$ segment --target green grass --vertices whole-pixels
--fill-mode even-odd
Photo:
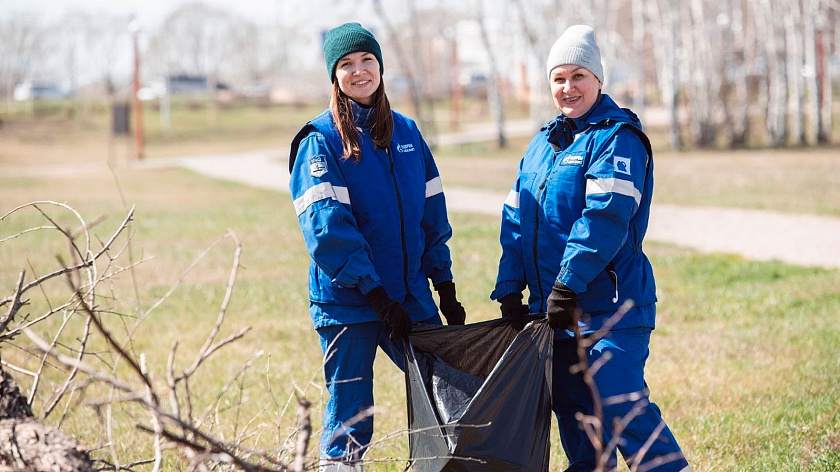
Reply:
[[[652,343],[647,377],[654,397],[696,471],[748,471],[757,470],[830,471],[840,468],[840,415],[838,411],[840,330],[835,318],[840,310],[840,272],[698,254],[671,246],[651,244],[648,250],[656,272],[660,298],[658,324]],[[214,181],[179,170],[124,171],[117,175],[126,203],[137,205],[131,246],[134,261],[149,258],[130,272],[123,273],[102,293],[116,296],[115,309],[128,317],[105,317],[109,328],[122,340],[138,312],[148,308],[178,281],[181,273],[199,254],[231,229],[242,243],[242,264],[220,338],[251,326],[246,338],[225,348],[200,371],[190,389],[196,393],[194,411],[203,411],[219,390],[257,350],[265,351],[263,357],[223,398],[212,416],[212,431],[229,438],[247,427],[263,431],[255,444],[274,449],[293,431],[294,404],[280,416],[296,386],[314,403],[312,416],[317,428],[324,400],[318,343],[307,312],[306,289],[307,259],[288,195]],[[232,262],[234,245],[226,239],[186,275],[181,287],[143,322],[132,343],[135,354],[143,353],[155,379],[163,384],[166,361],[174,342],[179,341],[176,369],[186,368],[215,322]],[[112,175],[90,175],[76,178],[0,179],[0,208],[4,211],[35,199],[65,201],[79,210],[86,220],[107,216],[93,231],[104,240],[127,212]],[[497,222],[493,217],[454,213],[452,249],[460,296],[473,322],[498,316],[498,307],[488,299],[498,259]],[[44,273],[56,265],[54,254],[67,252],[57,235],[42,231],[0,244],[1,284],[8,292],[20,268]],[[375,386],[377,402],[384,410],[377,418],[377,438],[406,427],[403,375],[383,356],[377,360]],[[91,448],[105,444],[104,427],[84,401],[104,397],[104,390],[90,389],[81,401],[75,396],[62,427]],[[149,438],[134,427],[148,420],[131,407],[115,410],[117,449],[122,460],[150,457]],[[0,222],[0,238],[43,222],[37,213],[29,209]],[[407,437],[399,435],[373,449],[370,459],[404,458],[407,454]],[[28,343],[20,339],[2,349],[2,359],[33,370],[37,359],[22,350]],[[552,439],[553,465],[565,463],[555,430]],[[399,471],[403,462],[376,465],[376,470]],[[169,470],[183,469],[179,460],[170,457]],[[32,293],[33,314],[42,298]],[[29,385],[27,377],[15,376],[25,389]],[[43,408],[44,398],[38,398],[34,409]],[[49,293],[60,293],[62,288],[54,285]],[[61,379],[52,371],[49,382]],[[98,338],[92,346],[105,349]],[[107,449],[96,456],[108,458]]]
[[[715,206],[760,209],[840,217],[840,153],[836,147],[771,150],[767,149],[746,151],[693,151],[678,153],[658,150],[654,155],[655,203],[662,203],[695,206]],[[506,193],[513,184],[521,157],[529,140],[525,138],[515,138],[507,149],[499,149],[492,144],[482,143],[440,149],[436,154],[445,185],[488,189]]]
[[[655,250],[653,260],[658,276],[660,300],[658,322],[660,326],[654,336],[649,380],[655,399],[658,395],[673,429],[683,444],[687,443],[694,470],[833,470],[840,465],[838,396],[840,381],[836,374],[840,365],[835,352],[840,342],[840,329],[834,320],[840,308],[840,274],[835,271],[744,261],[734,257],[673,254],[658,256]]]

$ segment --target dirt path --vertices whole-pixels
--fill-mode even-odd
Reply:
[[[692,248],[707,253],[731,253],[755,260],[778,260],[799,265],[840,269],[840,219],[813,215],[799,215],[761,210],[709,207],[688,207],[654,203],[647,239]],[[183,167],[214,178],[229,180],[276,191],[288,192],[287,154],[284,150],[273,149],[229,155],[200,155],[167,159],[152,159],[131,165],[138,168]],[[447,202],[451,211],[473,212],[499,216],[507,193],[463,188],[446,188]],[[22,175],[47,175],[107,171],[105,164],[87,164],[79,166],[21,167],[14,173]],[[9,175],[7,168],[3,173]]]
[[[706,253],[734,253],[753,260],[777,260],[800,265],[840,269],[840,219],[813,215],[796,215],[760,210],[708,207],[687,207],[654,203],[647,239],[696,249]],[[280,149],[266,152],[245,153],[234,156],[198,156],[183,158],[162,165],[178,165],[215,178],[232,180],[263,188],[288,192],[288,176],[286,155]],[[451,211],[473,212],[499,216],[507,193],[463,188],[446,188],[447,201]]]

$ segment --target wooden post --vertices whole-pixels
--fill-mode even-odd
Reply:
[[[136,20],[132,20],[130,27],[133,38],[134,60],[133,87],[133,94],[132,101],[134,120],[134,130],[136,158],[141,161],[144,156],[144,137],[142,116],[143,117],[142,103],[139,96],[139,91],[141,87],[140,78],[140,68],[141,64],[138,41],[139,31],[139,27],[136,22]]]

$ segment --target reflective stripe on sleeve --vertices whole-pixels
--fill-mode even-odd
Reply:
[[[304,212],[309,206],[318,201],[329,198],[336,200],[341,203],[350,205],[349,193],[347,187],[334,187],[328,182],[324,182],[310,188],[300,197],[293,202],[298,216]]]
[[[440,177],[436,177],[426,182],[426,190],[425,197],[428,198],[438,194],[443,193],[442,181],[441,181]]]
[[[588,179],[586,185],[586,195],[614,193],[634,198],[637,205],[639,205],[642,197],[640,192],[636,189],[631,181],[612,178],[606,179]]]
[[[506,198],[504,204],[512,208],[519,209],[519,192],[511,190]]]

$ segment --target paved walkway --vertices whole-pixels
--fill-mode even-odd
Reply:
[[[734,253],[753,260],[777,260],[800,265],[840,269],[840,219],[813,215],[796,215],[770,211],[732,208],[689,207],[661,204],[653,204],[647,239],[692,248],[708,253]],[[155,159],[136,164],[143,167],[181,166],[212,177],[240,182],[255,186],[284,192],[288,192],[287,154],[282,149],[223,156],[202,155],[171,159]],[[505,192],[458,188],[446,188],[447,201],[451,211],[475,212],[498,216],[506,196]]]

